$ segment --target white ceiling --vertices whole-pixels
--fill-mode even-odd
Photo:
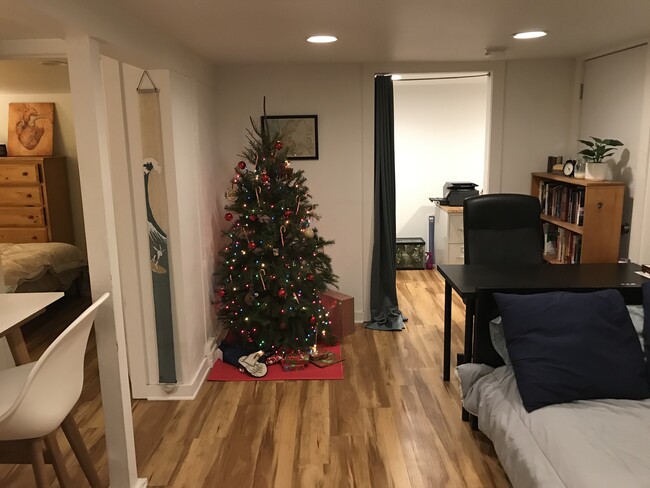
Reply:
[[[485,59],[485,48],[505,47],[505,58],[558,57],[575,57],[650,37],[650,0],[201,0],[112,0],[117,5],[145,19],[212,61],[219,63],[246,62],[335,62],[432,61]],[[544,29],[549,31],[547,38],[517,42],[509,36],[518,30]],[[332,45],[311,45],[305,42],[306,37],[316,34],[333,34],[340,40]]]
[[[140,19],[215,63],[261,62],[354,62],[485,60],[485,49],[497,47],[506,49],[503,58],[576,57],[650,38],[650,0],[119,0],[93,5],[84,0],[80,11],[97,8],[100,15],[107,10]],[[20,14],[20,2],[11,2],[11,8],[0,13],[0,40],[63,37],[66,33],[83,34],[83,12],[77,18],[52,22],[36,8],[28,15]],[[510,35],[518,30],[543,29],[550,33],[546,38],[516,42]],[[312,45],[305,42],[306,37],[315,34],[334,34],[340,41],[331,45]]]

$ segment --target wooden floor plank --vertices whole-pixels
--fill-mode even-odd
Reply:
[[[342,381],[206,382],[195,401],[133,401],[133,413],[138,471],[154,487],[310,488],[314,487],[361,488],[498,488],[510,486],[488,439],[460,419],[459,389],[455,377],[448,384],[442,381],[442,335],[444,284],[436,271],[421,270],[397,271],[397,290],[401,311],[408,319],[404,332],[369,331],[360,326],[342,341],[345,377]],[[102,481],[108,482],[107,464],[96,353],[92,337],[86,357],[84,390],[74,413]],[[24,328],[31,356],[38,357],[48,345],[87,305],[87,301],[68,298]],[[0,487],[19,488],[35,486],[30,466],[1,465]],[[452,302],[452,358],[463,349],[464,310],[462,301],[455,293]],[[74,487],[89,486],[61,433],[57,435]],[[59,487],[50,466],[47,475],[51,487]]]

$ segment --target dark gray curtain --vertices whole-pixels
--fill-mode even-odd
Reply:
[[[398,307],[396,288],[396,255],[395,164],[394,133],[393,84],[390,76],[375,76],[375,138],[374,142],[375,158],[374,223],[374,240],[371,273],[371,311],[372,321],[365,326],[370,329],[395,331],[404,329],[404,322]]]

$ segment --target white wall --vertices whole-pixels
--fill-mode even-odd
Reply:
[[[250,128],[249,116],[259,123],[264,95],[268,114],[318,115],[319,160],[294,161],[292,167],[305,170],[306,183],[322,218],[316,225],[324,239],[335,239],[335,244],[324,250],[331,257],[334,271],[338,275],[340,291],[355,297],[355,308],[359,318],[363,309],[362,296],[362,190],[361,69],[359,65],[345,64],[323,64],[319,65],[242,65],[222,66],[218,79],[216,101],[219,153],[218,172],[222,183],[212,189],[215,198],[223,205],[225,200],[224,193],[234,173],[233,169],[239,159],[238,155],[246,146],[246,129]]]
[[[502,174],[500,192],[529,193],[531,186],[531,171],[546,171],[548,155],[576,156],[568,152],[574,145],[571,140],[571,111],[578,94],[574,89],[575,60],[571,59],[516,60],[507,62],[504,113]]]
[[[214,317],[210,302],[212,294],[210,279],[214,265],[213,236],[219,232],[214,227],[212,215],[217,211],[213,190],[217,184],[211,175],[210,167],[215,159],[214,132],[213,92],[205,86],[177,73],[164,70],[156,70],[148,72],[159,91],[169,218],[170,277],[171,281],[177,384],[174,388],[163,388],[157,384],[158,378],[154,315],[143,178],[138,94],[135,90],[142,74],[142,69],[123,64],[123,82],[124,104],[126,111],[130,166],[130,192],[132,197],[138,273],[142,298],[141,309],[134,307],[127,323],[127,336],[134,396],[150,398],[191,398],[197,393],[209,365],[206,348],[212,341]]]
[[[443,185],[449,181],[467,181],[477,183],[481,190],[484,178],[488,77],[413,81],[409,80],[394,82],[395,144],[396,222],[397,237],[422,237],[426,241],[425,249],[429,250],[428,216],[434,214],[434,205],[428,197],[443,197]]]
[[[222,65],[218,77],[217,106],[218,170],[222,183],[213,190],[222,208],[228,179],[232,176],[239,154],[246,144],[245,131],[249,126],[249,116],[259,121],[263,96],[267,96],[267,113],[272,114],[317,114],[319,118],[320,161],[293,162],[295,167],[304,169],[314,202],[318,204],[322,219],[318,225],[323,237],[335,239],[336,244],[327,250],[333,261],[334,270],[340,277],[340,290],[355,297],[355,320],[360,321],[367,317],[369,281],[374,177],[373,148],[373,73],[423,73],[480,71],[492,73],[488,89],[492,96],[488,109],[489,131],[486,150],[490,163],[489,173],[485,177],[487,192],[512,191],[526,193],[530,192],[530,172],[545,169],[546,156],[555,152],[565,153],[571,110],[570,98],[574,76],[573,61],[561,59],[543,60],[505,62],[356,64]]]

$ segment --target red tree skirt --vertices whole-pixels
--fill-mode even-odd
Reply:
[[[277,381],[300,380],[338,380],[343,379],[343,367],[344,361],[322,368],[309,364],[304,370],[284,371],[280,363],[274,364],[268,367],[268,372],[264,377],[256,378],[246,373],[240,372],[238,368],[222,361],[216,361],[207,378],[208,381]],[[340,355],[341,351],[340,345],[330,346],[319,345],[319,349],[332,351]]]

